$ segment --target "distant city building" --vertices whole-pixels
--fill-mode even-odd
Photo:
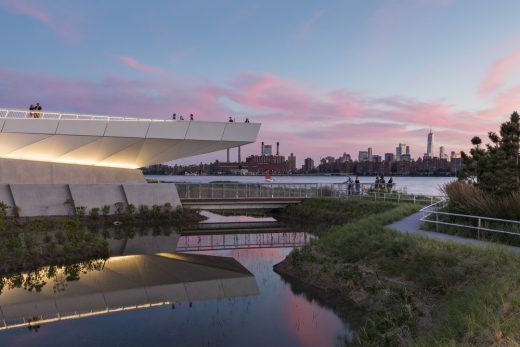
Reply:
[[[372,152],[372,148],[369,147],[367,152],[368,156],[368,161],[373,161],[372,155],[373,156]]]
[[[272,145],[265,145],[263,149],[263,150],[262,154],[266,156],[271,156],[272,154]]]
[[[407,161],[407,162],[411,161],[411,156],[408,154],[402,154],[401,157],[401,161]]]
[[[372,155],[371,159],[370,161],[378,163],[382,162],[382,157],[379,155]]]
[[[394,157],[395,158],[393,153],[385,153],[385,154],[384,158],[385,162],[390,162],[394,161]]]
[[[410,155],[410,146],[406,146],[406,153],[404,154],[409,155]]]
[[[348,154],[344,152],[343,154],[338,160],[339,163],[343,163],[350,162],[352,160],[350,154]]]
[[[289,157],[287,159],[287,164],[289,171],[293,172],[296,171],[296,158],[292,152]]]
[[[434,157],[434,135],[431,129],[430,130],[429,134],[428,132],[427,143],[427,151],[425,155],[425,157],[432,158]]]
[[[369,161],[368,152],[366,151],[359,151],[358,160],[359,162],[368,161]]]
[[[461,158],[460,153],[460,152],[451,151],[451,153],[450,160],[457,159]]]
[[[310,158],[306,158],[304,161],[303,171],[308,172],[314,169],[315,168],[314,164],[314,160]]]
[[[331,156],[328,156],[324,158],[325,162],[328,164],[334,164],[336,160],[335,158]]]
[[[440,146],[439,151],[439,158],[442,159],[448,159],[448,156],[446,152],[445,154],[445,148],[444,146]]]
[[[396,148],[396,160],[398,161],[402,160],[401,156],[407,154],[407,148],[406,144],[399,143],[399,144]]]

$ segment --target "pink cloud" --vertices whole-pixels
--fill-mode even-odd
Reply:
[[[74,16],[68,16],[69,20],[57,20],[44,9],[37,5],[38,2],[33,0],[8,0],[3,3],[4,7],[11,12],[26,16],[34,19],[40,23],[48,27],[61,37],[68,40],[73,40],[78,38],[79,36],[76,25],[79,20],[76,18],[71,18]]]
[[[118,56],[117,55],[116,60],[123,65],[135,71],[143,73],[162,73],[165,71],[159,68],[141,63],[135,58],[128,56]]]
[[[172,112],[186,115],[192,112],[198,120],[224,121],[231,114],[236,116],[239,121],[249,117],[252,122],[262,122],[262,127],[258,140],[270,143],[280,142],[284,155],[293,152],[300,160],[308,156],[318,160],[320,156],[332,155],[337,156],[345,152],[355,156],[361,150],[371,146],[378,155],[394,151],[397,143],[404,142],[412,147],[412,154],[415,158],[425,152],[427,130],[432,126],[436,134],[437,146],[445,145],[448,151],[466,149],[470,146],[469,139],[476,134],[485,138],[487,131],[496,130],[501,122],[513,111],[520,96],[520,87],[514,88],[495,97],[490,108],[474,111],[460,111],[458,105],[444,101],[426,101],[400,96],[377,98],[346,90],[330,90],[307,86],[273,74],[246,72],[232,78],[227,83],[217,84],[210,81],[194,80],[168,74],[147,74],[140,78],[133,79],[113,76],[97,81],[83,81],[0,69],[0,107],[26,108],[30,103],[39,102],[48,110],[164,118],[169,118]],[[256,143],[243,148],[243,156],[259,152]],[[224,153],[218,153],[203,158],[224,158]],[[201,158],[189,158],[184,162],[198,162]],[[230,100],[234,103],[227,103],[223,101]]]
[[[502,85],[504,81],[507,77],[513,70],[517,68],[520,63],[520,49],[519,49],[501,58],[494,62],[488,71],[484,79],[481,83],[479,87],[479,93],[484,94],[488,94],[495,91]]]

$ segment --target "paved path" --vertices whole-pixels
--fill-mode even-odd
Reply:
[[[403,233],[415,234],[438,240],[478,246],[483,247],[497,247],[511,250],[516,253],[520,253],[520,247],[505,245],[492,242],[484,241],[452,235],[423,230],[421,228],[422,223],[419,218],[422,218],[422,212],[418,212],[387,226],[387,227]]]

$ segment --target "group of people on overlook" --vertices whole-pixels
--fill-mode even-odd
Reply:
[[[347,180],[343,183],[347,185],[347,193],[350,195],[355,194],[357,195],[362,193],[362,185],[360,181],[359,176],[356,176],[354,182],[350,176],[347,176]],[[393,176],[389,178],[388,182],[386,182],[384,176],[380,175],[381,176],[376,176],[373,187],[370,187],[380,191],[381,189],[391,191],[394,184],[393,180]]]

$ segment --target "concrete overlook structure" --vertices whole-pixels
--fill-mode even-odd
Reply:
[[[73,200],[76,207],[81,206],[88,210],[118,203],[138,205],[162,205],[167,202],[175,207],[180,201],[174,184],[148,184],[138,168],[149,165],[244,145],[255,141],[261,124],[248,123],[169,120],[91,115],[51,112],[0,109],[0,200],[11,206],[18,206],[22,216],[58,215],[68,214],[70,209],[63,202]]]

